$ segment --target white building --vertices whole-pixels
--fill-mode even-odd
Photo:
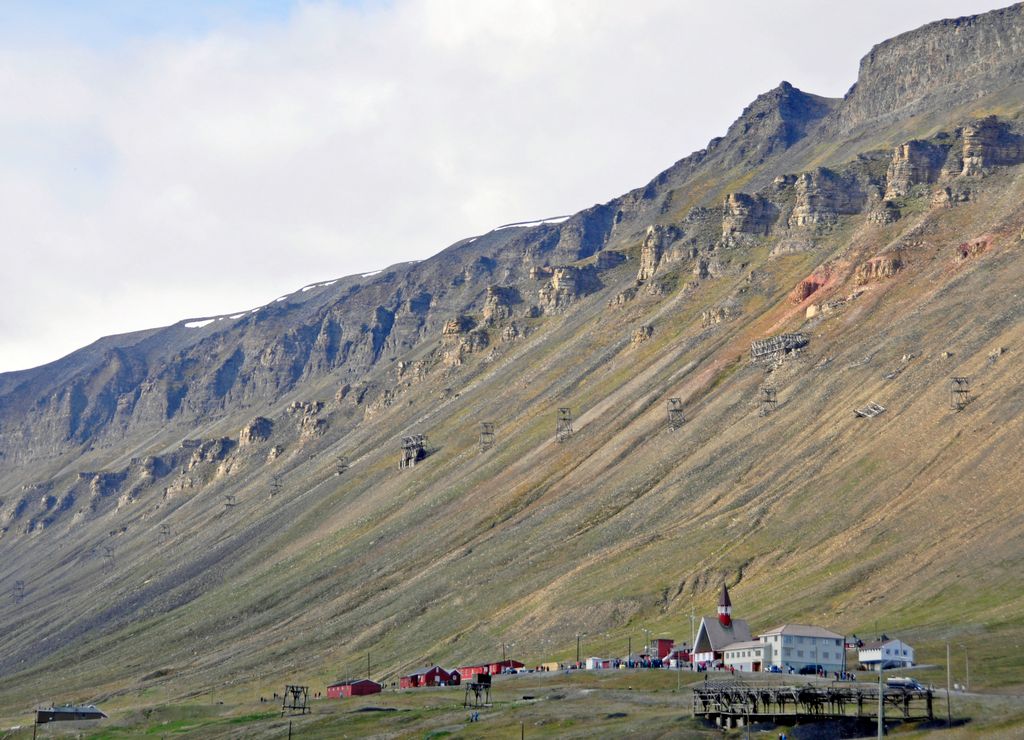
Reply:
[[[739,642],[728,645],[723,652],[723,663],[726,668],[736,668],[734,670],[760,672],[765,665],[771,665],[772,643],[764,643],[759,640],[751,641]]]
[[[866,643],[858,649],[858,660],[867,669],[876,671],[879,661],[883,663],[883,668],[908,667],[914,665],[914,651],[912,647],[899,640],[886,638],[882,640]]]
[[[771,646],[771,652],[765,655],[762,669],[769,665],[778,666],[783,672],[798,671],[805,666],[820,665],[828,673],[843,671],[848,668],[844,663],[845,648],[843,636],[820,627],[808,625],[786,624],[759,635],[759,642]]]

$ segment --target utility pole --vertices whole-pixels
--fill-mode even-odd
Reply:
[[[632,657],[631,642],[631,634],[628,638],[627,647],[627,664],[629,668],[632,668],[632,660],[631,655]]]
[[[691,660],[690,659],[691,672],[695,667],[694,661],[695,645],[695,635],[694,628],[695,622],[695,615],[694,608],[691,604],[691,613],[690,617],[691,627],[691,640],[690,644]]]
[[[950,648],[949,641],[946,643],[947,671],[947,690],[946,694],[947,704],[947,725],[951,728],[951,709],[950,702],[951,680]]]
[[[884,704],[883,700],[884,696],[883,681],[883,663],[880,650],[879,664],[878,697],[878,709],[877,738],[884,738]]]
[[[964,643],[959,645],[964,648],[965,654],[965,691],[968,692],[970,691],[970,684],[969,661],[969,657],[968,648]]]
[[[576,652],[576,659],[577,667],[580,663],[580,651],[581,647],[580,643],[581,637],[586,633],[576,633],[576,639],[577,643]]]
[[[367,679],[369,680],[371,677],[370,672],[371,674],[370,659],[370,654],[368,651],[367,656]]]

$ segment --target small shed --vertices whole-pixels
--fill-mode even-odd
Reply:
[[[345,697],[360,696],[380,693],[383,688],[382,684],[376,682],[369,679],[351,679],[332,684],[327,687],[327,698],[332,699]]]

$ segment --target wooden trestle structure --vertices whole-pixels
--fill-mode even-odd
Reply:
[[[747,723],[768,721],[779,724],[835,719],[877,719],[879,687],[873,684],[838,684],[794,686],[759,684],[737,680],[707,681],[693,688],[693,713],[695,717],[713,721],[720,726],[729,727],[743,726]],[[921,721],[933,719],[933,695],[931,689],[917,690],[887,687],[883,691],[883,713],[885,721]]]

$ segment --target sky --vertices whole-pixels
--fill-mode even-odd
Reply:
[[[808,92],[839,97],[855,82],[859,59],[876,43],[935,19],[978,13],[1009,3],[978,0],[861,0],[853,4],[813,0],[366,0],[290,2],[267,0],[1,0],[0,16],[0,372],[40,366],[104,336],[253,308],[308,284],[431,256],[453,242],[510,222],[570,214],[638,186],[724,131],[751,100],[785,80]]]

